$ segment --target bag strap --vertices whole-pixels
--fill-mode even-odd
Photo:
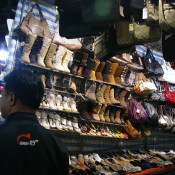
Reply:
[[[40,7],[38,1],[36,1],[36,2],[33,6],[29,12],[31,14],[32,13],[35,6],[37,6],[37,8],[39,12],[40,17],[41,19],[45,19],[43,15]]]

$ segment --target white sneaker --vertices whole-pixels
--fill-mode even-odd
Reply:
[[[37,119],[41,125],[41,113],[38,111],[35,112],[35,113],[37,117]]]
[[[63,128],[61,122],[60,116],[57,114],[55,114],[54,117],[55,122],[56,126],[56,127],[58,130],[62,130]]]
[[[41,114],[41,120],[42,126],[46,128],[46,129],[50,129],[50,127],[49,122],[47,117],[47,113],[43,111]]]
[[[71,109],[72,112],[78,112],[76,105],[76,103],[74,99],[75,98],[70,98],[70,102],[69,102]]]
[[[47,100],[49,104],[49,107],[52,109],[57,110],[57,106],[55,102],[55,98],[56,99],[54,94],[50,94],[47,96]]]
[[[39,105],[44,108],[49,108],[49,104],[45,95],[43,96],[42,105],[43,106]]]
[[[49,113],[49,123],[51,128],[56,128],[56,125],[54,119],[54,114],[53,113]]]
[[[59,94],[58,94],[55,99],[56,105],[57,105],[57,109],[62,111],[63,109],[63,103],[62,96]]]
[[[73,129],[75,132],[81,133],[81,130],[78,125],[78,121],[79,120],[75,119],[70,123],[72,123]]]
[[[65,111],[69,111],[70,109],[68,105],[68,98],[65,96],[64,95],[63,102],[63,108]]]
[[[67,120],[66,123],[66,124],[68,128],[68,130],[73,131],[72,123],[71,120]]]
[[[62,126],[63,131],[64,130],[68,130],[67,122],[66,118],[64,118],[60,117],[60,119]]]

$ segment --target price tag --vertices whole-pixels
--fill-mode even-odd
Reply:
[[[129,25],[129,32],[133,32],[134,31],[134,27],[132,23],[130,24]]]
[[[137,109],[136,112],[137,113],[139,114],[140,113],[140,109]]]
[[[143,9],[142,19],[147,19],[147,14],[148,12],[146,7],[144,8]]]

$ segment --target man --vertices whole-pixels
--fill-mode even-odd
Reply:
[[[60,142],[55,136],[51,134],[44,128],[40,125],[35,114],[35,110],[39,107],[44,91],[40,76],[30,70],[21,70],[14,70],[10,73],[4,78],[4,89],[2,93],[1,105],[1,109],[2,117],[6,119],[6,122],[0,126],[0,174],[3,175],[46,175],[68,175],[69,164],[68,157],[64,148]]]

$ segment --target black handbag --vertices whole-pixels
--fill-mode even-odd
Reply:
[[[86,24],[98,26],[100,25],[104,25],[118,21],[119,17],[119,1],[117,0],[81,0],[82,19]]]
[[[145,102],[144,103],[144,107],[149,117],[149,122],[156,123],[158,120],[158,114],[156,109],[151,103]]]

